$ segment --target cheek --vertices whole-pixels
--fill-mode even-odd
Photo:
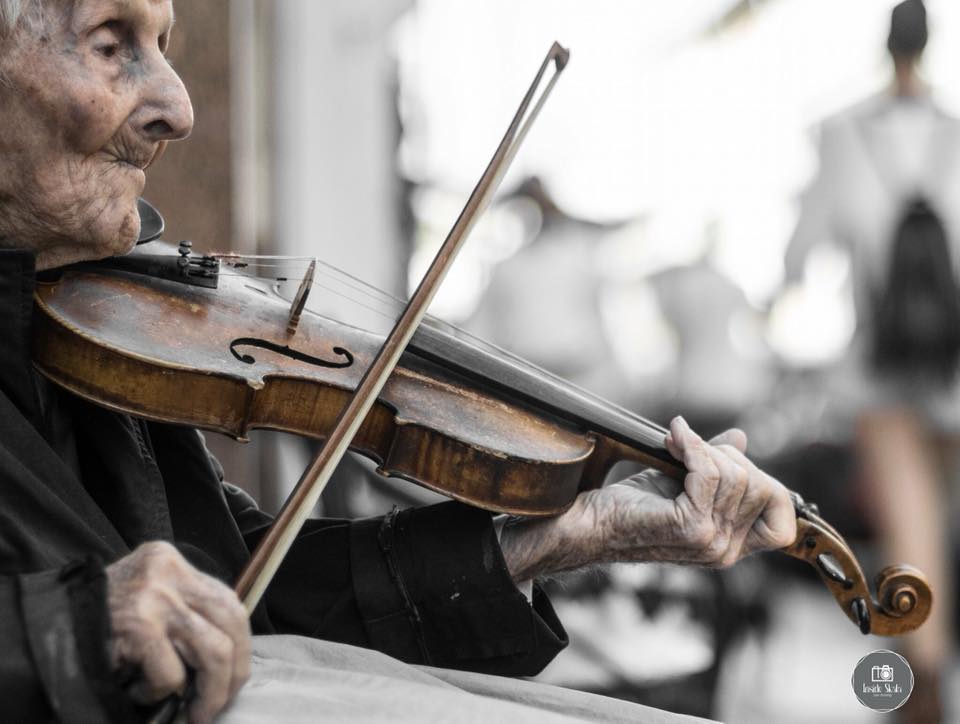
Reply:
[[[67,96],[64,111],[66,123],[61,126],[65,129],[65,139],[69,148],[86,155],[99,151],[115,136],[125,120],[125,114],[121,111],[122,105],[114,94],[98,89],[99,92],[93,91]]]
[[[51,135],[62,138],[66,150],[88,155],[99,150],[115,135],[126,119],[125,102],[121,80],[90,68],[78,60],[74,53],[66,53],[46,63],[38,63],[40,70],[31,83],[36,100],[36,115],[42,118]]]

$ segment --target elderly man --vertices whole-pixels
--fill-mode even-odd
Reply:
[[[171,0],[0,0],[0,323],[5,341],[0,351],[0,695],[8,721],[136,721],[134,702],[153,702],[183,687],[186,665],[197,671],[197,692],[188,711],[193,722],[208,722],[229,703],[250,675],[251,632],[296,634],[372,648],[411,663],[508,675],[534,674],[565,645],[564,633],[544,596],[536,589],[528,597],[516,586],[543,574],[606,561],[668,561],[726,567],[755,550],[786,546],[795,537],[795,516],[786,490],[746,460],[744,435],[734,430],[708,446],[679,419],[672,422],[667,447],[691,469],[680,492],[655,475],[583,494],[568,512],[551,520],[519,522],[497,532],[488,514],[454,503],[407,511],[377,521],[310,521],[251,621],[229,585],[270,520],[244,494],[225,484],[196,431],[134,419],[87,404],[37,377],[30,364],[31,297],[37,271],[128,252],[139,235],[138,197],[144,187],[144,171],[168,141],[187,137],[192,125],[191,101],[164,55],[173,22]]]

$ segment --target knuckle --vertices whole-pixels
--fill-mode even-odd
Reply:
[[[750,480],[750,473],[747,468],[737,463],[734,463],[734,476],[738,485],[746,487]]]
[[[171,692],[180,690],[184,685],[186,681],[186,673],[184,667],[181,666],[177,667],[160,667],[152,676],[149,682],[155,693],[162,695]]]
[[[158,613],[167,612],[180,604],[180,596],[165,582],[158,579],[148,579],[142,583],[138,597],[140,606],[144,608],[146,615],[155,617]]]
[[[183,559],[178,550],[171,544],[165,541],[154,541],[142,545],[140,548],[143,552],[144,564],[147,570],[154,574],[163,574],[172,572],[178,569]]]
[[[137,622],[136,629],[139,634],[143,637],[147,628],[146,624],[154,622],[157,619],[155,603],[149,593],[143,589],[133,596],[132,596],[127,607],[127,613],[130,618]],[[153,628],[152,624],[149,628]]]
[[[730,460],[725,462],[722,467],[721,475],[723,484],[738,489],[744,489],[748,486],[750,479],[749,473],[745,468],[734,461]]]
[[[739,561],[739,557],[734,551],[728,551],[718,559],[715,567],[722,570],[728,569],[735,565]]]
[[[794,541],[796,534],[786,529],[780,529],[775,532],[774,539],[774,548],[784,548],[791,545]]]
[[[211,637],[208,647],[210,658],[216,666],[226,666],[232,663],[234,650],[234,643],[228,636],[224,636]]]
[[[695,546],[699,552],[700,558],[708,565],[716,565],[729,550],[733,538],[730,528],[721,520],[710,519],[703,521],[692,533],[691,544]]]
[[[150,657],[151,652],[155,650],[162,638],[162,634],[154,624],[147,618],[127,614],[121,618],[114,618],[111,622],[113,629],[113,655],[117,660],[128,661],[140,661]]]
[[[707,552],[715,544],[717,537],[717,529],[711,520],[705,519],[701,519],[694,522],[688,532],[687,539],[689,544],[696,549]]]
[[[222,607],[235,616],[242,616],[245,620],[246,616],[246,610],[235,591],[231,588],[217,581],[218,585],[217,598]]]
[[[718,535],[713,540],[704,550],[706,559],[714,566],[720,567],[725,557],[728,553],[729,547],[729,540],[726,536]]]

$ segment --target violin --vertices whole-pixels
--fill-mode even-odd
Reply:
[[[175,250],[137,251],[125,257],[71,267],[37,286],[33,361],[39,372],[76,395],[112,409],[153,420],[193,426],[243,439],[255,428],[282,430],[321,440],[334,439],[377,462],[380,474],[407,479],[466,503],[493,511],[525,516],[558,515],[582,492],[601,486],[615,464],[626,461],[652,467],[680,481],[687,470],[666,451],[664,428],[576,387],[492,346],[481,344],[436,323],[419,324],[430,298],[415,294],[401,321],[416,307],[419,315],[400,342],[383,341],[380,336],[305,308],[316,265],[312,266],[291,303],[268,281],[222,271],[239,257],[195,254],[187,242]],[[811,564],[851,621],[865,634],[898,635],[918,628],[929,614],[933,596],[923,573],[903,564],[880,571],[874,596],[857,559],[841,535],[819,516],[816,507],[792,492],[798,527],[797,539],[782,552]],[[377,367],[383,376],[349,432],[339,432],[342,419]],[[482,209],[504,168],[492,162],[467,205],[472,215]],[[493,161],[512,158],[519,126],[519,112]],[[464,212],[450,234],[458,244],[473,222]],[[161,235],[163,222],[142,211],[150,238]],[[237,585],[246,594],[255,587],[256,570]],[[559,72],[567,57],[550,50]],[[392,362],[379,363],[388,347]],[[313,464],[300,483],[313,477]]]
[[[378,335],[305,309],[291,332],[292,305],[268,280],[220,273],[218,259],[199,257],[183,247],[154,255],[142,254],[66,270],[57,280],[38,284],[34,363],[46,377],[84,399],[151,420],[195,426],[243,440],[256,428],[279,430],[323,440],[383,341]],[[519,516],[559,515],[582,492],[601,486],[615,464],[626,461],[653,467],[679,480],[686,470],[664,447],[664,428],[493,348],[460,338],[436,324],[421,325],[352,442],[350,448],[376,461],[380,474],[404,478],[474,506]],[[864,631],[887,636],[912,630],[925,618],[930,606],[930,590],[918,573],[902,565],[887,569],[879,576],[877,601],[871,597],[863,573],[842,537],[795,493],[799,528],[797,541],[784,552],[812,563],[847,614]],[[195,277],[171,278],[184,258]]]

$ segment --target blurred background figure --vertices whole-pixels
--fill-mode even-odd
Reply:
[[[655,402],[657,419],[665,419],[674,414],[681,414],[707,436],[715,435],[730,427],[743,424],[744,416],[756,405],[770,398],[774,376],[770,358],[764,347],[762,314],[748,300],[744,291],[718,264],[719,254],[717,233],[713,223],[705,228],[703,252],[692,263],[674,266],[650,275],[646,282],[654,292],[661,314],[675,338],[674,362],[661,373],[657,388],[661,390],[661,398]]]
[[[909,721],[940,721],[936,687],[953,647],[954,586],[950,558],[948,454],[960,431],[960,398],[955,341],[960,330],[956,261],[960,250],[960,123],[940,108],[919,73],[928,34],[926,10],[922,0],[908,0],[893,8],[888,44],[894,77],[886,90],[823,122],[820,140],[820,171],[803,198],[801,215],[786,255],[787,280],[800,279],[807,254],[816,243],[841,244],[849,252],[858,328],[839,385],[856,413],[856,448],[861,465],[861,491],[868,504],[869,520],[888,560],[908,560],[928,573],[938,596],[930,621],[902,644],[922,686],[903,714]],[[929,327],[930,344],[922,337]]]
[[[466,329],[572,382],[614,401],[623,401],[626,395],[626,379],[618,365],[604,325],[601,308],[601,293],[604,282],[601,260],[600,242],[611,226],[575,218],[559,208],[539,178],[531,177],[522,182],[505,204],[526,204],[533,213],[534,235],[526,245],[494,268],[487,286],[472,315],[465,325]]]

